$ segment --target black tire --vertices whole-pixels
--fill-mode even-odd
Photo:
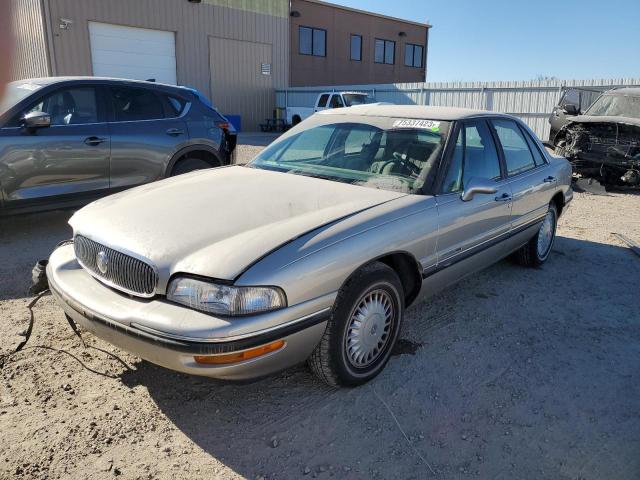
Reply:
[[[514,254],[514,258],[520,265],[528,267],[538,267],[547,261],[552,250],[555,239],[557,226],[558,214],[555,204],[551,203],[548,210],[547,215],[551,215],[552,220],[551,231],[551,241],[547,248],[541,253],[538,248],[538,240],[540,236],[544,234],[543,231],[544,221],[536,234],[527,244],[522,247]]]
[[[292,119],[292,126],[296,126],[297,125],[301,122],[301,118],[297,115],[295,115]]]
[[[212,168],[214,165],[202,159],[196,158],[184,158],[186,159],[179,160],[174,166],[171,171],[171,177],[187,173],[194,171],[203,169]]]
[[[404,311],[404,294],[402,285],[395,271],[383,263],[375,262],[362,268],[351,276],[339,292],[323,336],[308,360],[308,364],[316,376],[330,386],[356,386],[367,382],[379,374],[388,361],[399,334]],[[349,352],[347,333],[353,326],[351,320],[357,308],[371,295],[383,294],[393,312],[393,320],[378,333],[382,347],[378,343],[379,350],[367,365],[362,367],[354,365],[351,354]],[[372,335],[376,335],[375,324],[371,328]],[[362,328],[369,328],[368,320]]]

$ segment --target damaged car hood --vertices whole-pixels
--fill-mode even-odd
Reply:
[[[164,289],[172,273],[183,272],[231,281],[259,258],[302,234],[344,217],[406,195],[402,193],[374,189],[315,178],[238,166],[232,166],[192,173],[135,188],[97,201],[78,211],[69,221],[76,235],[81,235],[117,250],[143,259],[156,267],[159,275],[159,288]]]
[[[578,115],[580,116],[571,117],[568,119],[570,123],[582,123],[586,124],[599,123],[608,123],[623,124],[635,126],[640,127],[640,119],[630,117],[614,116],[600,116]]]

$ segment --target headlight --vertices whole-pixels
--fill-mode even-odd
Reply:
[[[178,277],[169,284],[167,299],[194,309],[221,315],[245,315],[265,312],[286,307],[286,298],[284,292],[276,287],[238,287],[230,285],[219,284],[187,277]]]

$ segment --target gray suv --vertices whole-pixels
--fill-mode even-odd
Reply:
[[[0,104],[0,215],[28,211],[79,205],[104,195],[171,176],[195,170],[229,164],[236,142],[236,132],[226,119],[195,89],[138,81],[90,77],[30,79],[11,83]]]

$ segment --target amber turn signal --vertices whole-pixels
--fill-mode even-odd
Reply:
[[[285,346],[285,340],[279,340],[274,342],[254,348],[243,351],[226,354],[202,356],[194,356],[194,360],[199,364],[212,365],[219,365],[236,363],[262,356],[275,351],[279,350]]]

